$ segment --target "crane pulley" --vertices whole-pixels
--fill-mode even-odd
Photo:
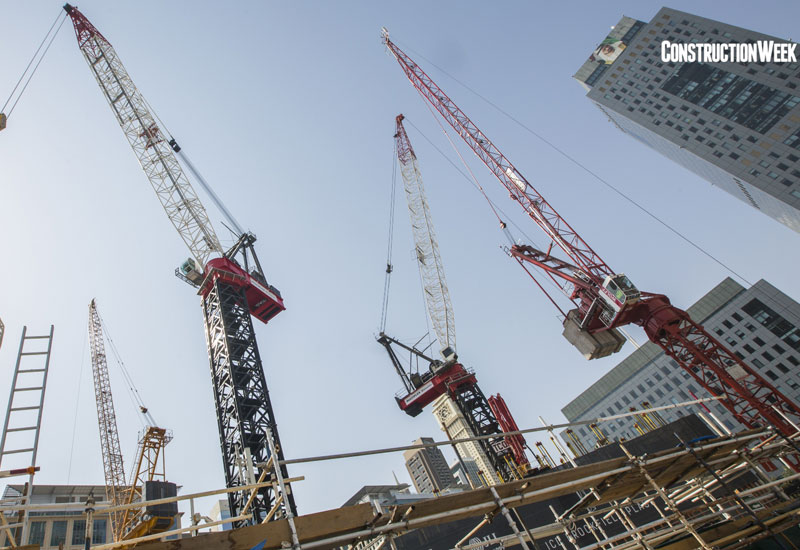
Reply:
[[[745,426],[752,428],[765,424],[773,425],[785,438],[795,433],[794,422],[800,421],[800,407],[785,396],[757,372],[692,320],[686,312],[672,305],[665,295],[640,292],[624,274],[613,271],[525,178],[491,141],[422,69],[390,40],[388,31],[383,28],[383,41],[409,80],[426,101],[445,119],[532,219],[571,260],[572,265],[545,252],[521,245],[512,248],[512,254],[531,276],[528,265],[539,267],[572,299],[577,307],[566,314],[564,335],[589,358],[604,356],[621,349],[622,336],[614,332],[617,327],[634,323],[643,327],[649,339],[658,345],[712,395],[726,397],[722,404]]]

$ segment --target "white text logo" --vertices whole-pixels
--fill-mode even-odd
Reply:
[[[712,44],[686,43],[674,43],[664,40],[661,44],[661,62],[731,62],[735,63],[758,62],[783,63],[797,62],[796,50],[798,45],[794,43],[768,41],[758,41],[754,43],[716,43]]]

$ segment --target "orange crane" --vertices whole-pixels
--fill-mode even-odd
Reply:
[[[722,404],[746,427],[773,425],[799,453],[798,447],[789,438],[797,432],[795,426],[800,420],[800,407],[785,396],[744,361],[718,341],[684,311],[672,305],[667,296],[639,291],[624,274],[611,269],[493,143],[422,69],[390,40],[388,31],[383,28],[383,41],[409,80],[422,96],[452,127],[495,176],[510,195],[552,241],[547,251],[540,251],[528,245],[514,245],[509,252],[528,273],[543,291],[547,292],[529,270],[529,266],[542,270],[572,302],[574,308],[564,313],[552,297],[548,296],[565,317],[563,335],[589,359],[608,355],[619,350],[625,340],[616,328],[631,324],[642,326],[649,339],[660,347],[713,396],[723,396]],[[569,262],[552,256],[554,245],[567,255]]]
[[[141,438],[129,482],[126,482],[109,374],[101,319],[97,310],[96,303],[93,299],[89,306],[89,339],[102,454],[106,485],[106,499],[114,506],[167,497],[176,496],[176,485],[166,481],[164,466],[164,448],[173,437],[166,429],[157,427],[147,409],[140,403],[140,409],[147,419],[149,424]],[[112,536],[115,542],[166,531],[173,523],[178,511],[175,503],[130,510],[113,511],[110,515]]]

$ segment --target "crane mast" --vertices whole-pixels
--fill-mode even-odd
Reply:
[[[690,318],[686,312],[672,305],[665,295],[639,292],[626,276],[611,269],[477,127],[419,66],[389,39],[388,31],[383,29],[384,42],[414,87],[454,129],[497,178],[510,195],[545,232],[552,241],[548,251],[540,251],[526,245],[512,246],[511,255],[527,270],[527,264],[540,268],[577,306],[565,314],[564,336],[589,358],[601,357],[619,350],[623,341],[615,329],[628,323],[642,326],[649,339],[658,345],[713,396],[724,396],[723,405],[747,428],[771,423],[786,438],[795,433],[793,422],[800,420],[800,408]],[[551,256],[553,242],[571,259],[571,263]]]
[[[458,418],[450,419],[449,408],[458,411],[464,420],[463,429],[468,437],[498,434],[495,438],[481,440],[476,444],[460,444],[460,454],[475,455],[476,462],[494,470],[483,474],[488,484],[522,477],[528,470],[529,463],[523,451],[521,455],[514,454],[515,448],[511,439],[499,435],[505,428],[498,420],[491,405],[479,387],[474,373],[459,363],[455,348],[455,329],[453,309],[446,283],[440,252],[416,156],[403,124],[404,115],[396,116],[395,144],[408,205],[415,245],[415,253],[422,279],[426,308],[431,319],[442,359],[432,359],[414,347],[407,346],[384,334],[380,335],[378,340],[386,349],[405,387],[407,395],[397,399],[400,408],[413,417],[419,414],[425,406],[434,402],[439,420],[449,437],[451,432],[445,426],[460,422]],[[399,346],[429,365],[427,373],[407,373],[394,350],[392,345]],[[512,418],[506,408],[507,418]],[[449,404],[440,400],[447,399]]]
[[[256,236],[244,232],[230,251],[223,250],[202,204],[175,156],[181,150],[175,140],[164,135],[148,105],[135,86],[112,46],[78,9],[66,3],[64,8],[72,20],[79,46],[107,101],[168,216],[193,256],[181,266],[179,276],[197,288],[202,299],[202,308],[226,483],[229,488],[255,482],[255,465],[268,463],[272,457],[277,464],[284,459],[251,317],[266,323],[285,308],[279,291],[267,282],[253,246]],[[228,492],[230,513],[235,517],[244,511],[249,500],[250,523],[256,524],[267,518],[274,520],[297,515],[292,490],[267,486],[259,489],[251,502],[249,492]],[[283,478],[289,477],[285,465],[279,465]]]
[[[106,498],[114,506],[122,504],[127,487],[111,388],[101,322],[93,299],[89,306],[89,320],[88,329],[97,412],[106,489]],[[116,535],[122,522],[123,511],[115,511],[110,514],[112,532]]]

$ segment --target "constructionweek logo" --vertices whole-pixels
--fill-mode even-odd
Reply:
[[[764,40],[751,43],[674,43],[666,40],[661,43],[661,62],[727,62],[738,63],[757,62],[782,63],[797,62],[797,43],[769,41]]]

